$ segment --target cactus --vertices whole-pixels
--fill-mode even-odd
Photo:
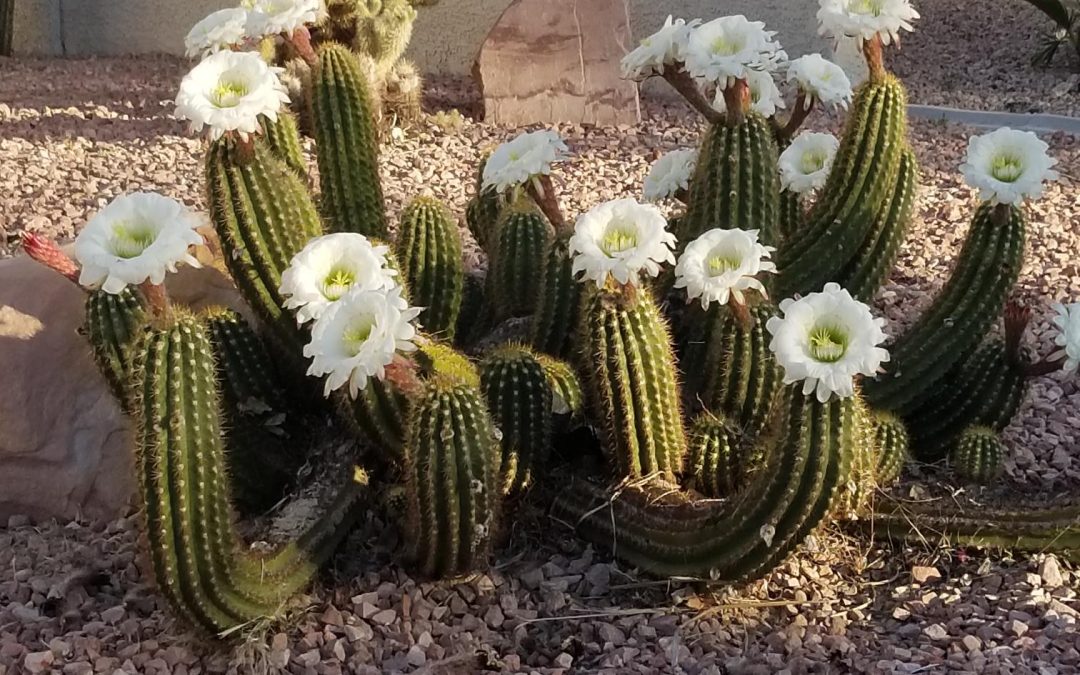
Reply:
[[[560,236],[552,241],[540,272],[536,311],[530,325],[530,341],[537,350],[555,356],[564,355],[569,345],[569,341],[577,322],[580,300],[580,286],[574,278],[567,236]]]
[[[765,427],[782,382],[782,373],[768,345],[770,337],[765,327],[766,321],[776,313],[775,307],[757,297],[748,308],[714,304],[707,310],[691,307],[684,318],[686,326],[680,360],[687,365],[684,369],[684,395],[688,405],[700,405],[708,411],[722,415],[734,422],[750,437],[756,436]]]
[[[494,420],[501,433],[502,461],[504,481],[504,493],[518,496],[531,486],[536,476],[543,471],[551,447],[553,394],[544,366],[530,350],[520,345],[505,345],[494,350],[486,355],[480,365],[481,386]]]
[[[974,426],[963,431],[957,439],[949,455],[949,463],[959,477],[965,480],[985,485],[990,483],[1000,475],[1003,469],[1004,446],[995,430],[988,427]]]
[[[530,200],[523,199],[504,211],[496,228],[488,275],[488,292],[501,318],[532,314],[537,304],[539,288],[533,275],[543,267],[552,235],[552,228],[545,218],[535,207]]]
[[[369,56],[376,63],[376,74],[381,79],[387,75],[403,54],[411,38],[413,23],[416,17],[416,11],[407,0],[352,0],[355,14],[355,33],[350,46],[359,53]]]
[[[306,180],[307,172],[307,165],[304,157],[297,124],[295,117],[290,113],[284,110],[279,112],[275,122],[262,117],[262,134],[268,147],[289,167]]]
[[[499,491],[500,453],[495,431],[481,395],[476,388],[450,377],[439,376],[426,385],[426,390],[410,407],[405,446],[408,558],[425,576],[448,577],[466,573],[483,563],[488,554],[490,540],[499,518]]]
[[[677,386],[677,372],[668,327],[648,291],[628,286],[620,288],[589,289],[583,298],[578,340],[581,346],[584,372],[589,374],[587,392],[597,419],[602,423],[602,444],[614,463],[619,476],[640,476],[661,472],[670,476],[681,470],[687,447]]]
[[[437,200],[427,197],[418,197],[402,213],[396,246],[398,259],[411,295],[411,301],[418,306],[425,308],[420,318],[422,325],[431,333],[447,340],[453,340],[462,303],[464,278],[462,245],[457,227],[447,207]]]
[[[686,212],[675,231],[678,241],[684,245],[713,228],[760,230],[760,241],[774,246],[779,240],[779,205],[778,148],[768,121],[755,113],[749,113],[739,126],[731,127],[723,123],[713,124],[703,139],[690,191]]]
[[[11,56],[13,52],[14,36],[14,22],[15,0],[0,0],[0,56]]]
[[[552,412],[558,417],[567,418],[559,421],[574,423],[584,412],[584,395],[579,377],[569,363],[540,353],[536,358],[543,368],[549,385],[552,391]]]
[[[370,85],[356,56],[340,45],[331,44],[321,47],[313,81],[313,106],[315,134],[322,191],[322,212],[329,230],[355,232],[380,239],[386,238],[388,229],[382,187],[379,177],[377,128],[375,120],[375,108],[369,91]]]
[[[875,480],[878,486],[884,487],[895,483],[899,477],[907,461],[910,444],[908,432],[902,420],[891,413],[879,411],[875,411],[872,415],[874,438],[873,448],[876,452]]]
[[[580,481],[558,496],[554,510],[555,516],[576,524],[579,531],[598,544],[618,543],[613,553],[619,558],[654,573],[664,575],[705,575],[715,581],[735,581],[753,577],[776,566],[818,527],[835,506],[842,487],[849,479],[856,441],[860,436],[858,407],[854,399],[833,400],[824,404],[787,388],[780,403],[780,419],[775,436],[762,443],[762,469],[743,492],[753,497],[721,502],[694,500],[667,483],[641,487],[627,484],[615,494]]]
[[[780,194],[778,227],[780,241],[782,242],[794,236],[802,226],[806,215],[801,195],[788,190],[782,190]]]
[[[979,207],[953,273],[930,307],[908,331],[897,339],[890,351],[892,356],[885,373],[865,384],[865,396],[873,407],[894,411],[903,416],[918,408],[933,391],[943,386],[945,376],[955,364],[975,349],[995,320],[1001,315],[1008,292],[1017,281],[1022,261],[1025,228],[1023,216],[1015,207],[983,205]]]
[[[906,133],[906,97],[903,87],[895,77],[888,76],[880,81],[869,81],[860,88],[852,107],[852,112],[827,183],[819,200],[805,219],[805,224],[786,241],[778,253],[777,264],[780,272],[775,286],[777,298],[820,290],[826,282],[837,280],[839,274],[857,254],[873,230],[880,213],[888,209],[889,196],[897,183]]]
[[[705,411],[698,415],[690,429],[689,453],[686,465],[686,473],[689,480],[689,486],[709,498],[722,498],[734,495],[749,484],[751,473],[760,458],[748,456],[753,449],[744,439],[743,433],[730,421],[724,417]]]
[[[135,348],[135,380],[138,393],[139,451],[137,460],[149,556],[159,588],[182,617],[217,635],[255,620],[276,615],[283,602],[305,586],[349,528],[359,488],[350,482],[324,516],[295,542],[266,558],[244,552],[231,522],[214,359],[206,328],[192,315],[177,309],[171,318],[158,319]]]
[[[454,333],[456,345],[461,346],[471,344],[485,333],[493,319],[493,312],[491,306],[487,301],[486,288],[486,275],[481,272],[472,271],[465,274],[463,280],[462,300]]]
[[[395,63],[383,81],[382,101],[385,113],[396,123],[408,123],[415,122],[421,119],[423,115],[422,106],[423,80],[416,66],[408,61],[402,60]]]
[[[117,400],[125,410],[131,410],[133,402],[130,388],[131,370],[131,356],[129,351],[147,317],[141,296],[129,289],[119,294],[112,294],[97,290],[89,294],[86,301],[85,333],[92,348],[96,364],[106,379]]]
[[[481,248],[490,253],[494,232],[499,219],[502,207],[501,198],[494,189],[478,190],[478,194],[469,201],[466,212],[466,220],[467,226],[474,239]]]

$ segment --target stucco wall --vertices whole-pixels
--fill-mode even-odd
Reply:
[[[17,53],[82,55],[160,52],[181,53],[183,37],[191,25],[214,9],[237,4],[235,0],[20,0],[16,4],[15,48]],[[444,0],[438,5],[421,9],[410,51],[412,57],[427,73],[469,74],[477,51],[487,33],[511,0]],[[726,14],[744,13],[752,19],[766,21],[770,28],[780,31],[780,40],[793,56],[819,47],[815,33],[816,0],[628,0],[634,35],[646,35],[660,26],[668,14],[690,18],[712,18]]]

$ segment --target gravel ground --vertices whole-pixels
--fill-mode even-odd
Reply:
[[[887,551],[831,531],[818,537],[815,546],[761,582],[727,591],[693,583],[654,583],[621,569],[526,507],[491,573],[457,583],[419,584],[389,562],[394,535],[373,516],[310,597],[310,610],[241,650],[216,652],[171,624],[138,572],[132,518],[101,526],[26,522],[16,517],[0,535],[0,675],[25,672],[188,673],[285,667],[295,673],[419,671],[430,672],[885,672],[1071,673],[1080,671],[1078,577],[1057,559],[920,548]],[[184,66],[174,59],[0,62],[0,236],[27,229],[69,238],[88,215],[120,192],[155,189],[201,207],[200,142],[188,137],[182,125],[168,117],[168,103]],[[916,121],[911,134],[924,172],[913,233],[878,305],[898,325],[929,301],[959,249],[975,199],[956,171],[964,150],[966,129]],[[637,192],[650,162],[663,151],[692,143],[702,131],[679,105],[647,103],[648,122],[636,128],[604,129],[560,128],[575,156],[556,172],[563,206],[570,216],[600,201]],[[425,189],[463,211],[480,151],[513,133],[472,122],[474,99],[460,82],[438,81],[428,87],[431,107],[459,107],[467,116],[456,126],[421,125],[384,149],[384,183],[392,212]],[[1079,298],[1080,138],[1048,136],[1064,177],[1031,209],[1029,253],[1017,294],[1037,309],[1028,347],[1044,355],[1050,350],[1047,302]],[[1075,381],[1056,375],[1036,381],[1029,403],[1006,437],[1011,448],[1004,491],[1080,488],[1080,389]],[[905,45],[910,59],[919,47],[914,38]]]

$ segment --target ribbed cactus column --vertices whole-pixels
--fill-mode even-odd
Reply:
[[[659,575],[701,575],[720,582],[755,578],[772,569],[813,532],[834,509],[842,489],[849,479],[856,441],[861,436],[859,408],[853,399],[833,400],[824,404],[788,388],[779,404],[781,418],[777,437],[762,445],[763,464],[755,479],[743,491],[753,498],[718,501],[693,499],[673,486],[664,484],[640,488],[625,485],[615,494],[580,481],[557,497],[554,515],[577,526],[588,539],[603,546],[615,543],[615,556]]]
[[[91,292],[87,298],[85,328],[86,336],[93,349],[95,361],[100,371],[105,377],[118,401],[125,410],[130,410],[133,404],[131,386],[131,345],[137,338],[137,333],[146,321],[146,313],[140,296],[129,288],[118,294],[112,294],[101,291]]]
[[[988,427],[974,426],[963,431],[957,439],[949,457],[949,463],[957,474],[963,479],[985,485],[990,483],[999,476],[1003,469],[1004,446],[995,430]]]
[[[564,361],[541,353],[537,358],[544,370],[549,385],[552,391],[552,412],[563,421],[572,422],[583,414],[585,406],[583,388],[579,377],[570,364]]]
[[[525,316],[535,312],[539,291],[536,275],[543,268],[553,234],[551,226],[541,212],[526,197],[504,210],[495,232],[488,276],[488,293],[501,317]]]
[[[704,137],[690,188],[686,213],[675,232],[681,246],[713,228],[759,230],[762,243],[775,246],[779,238],[779,199],[778,148],[768,121],[756,113],[748,113],[740,125],[732,127],[722,123],[713,125]]]
[[[463,297],[464,274],[462,246],[457,225],[447,207],[436,199],[428,197],[418,197],[402,212],[396,246],[397,258],[409,289],[411,302],[424,310],[419,320],[429,334],[453,341]]]
[[[492,422],[478,389],[453,378],[437,377],[427,385],[426,392],[411,405],[405,447],[408,558],[428,577],[450,577],[473,571],[487,559],[491,535],[499,520],[500,490],[500,450]]]
[[[331,510],[295,543],[266,559],[244,552],[230,520],[229,499],[213,354],[207,331],[197,319],[178,309],[171,318],[158,319],[137,346],[136,380],[139,393],[139,451],[137,460],[148,552],[160,590],[182,617],[214,634],[233,629],[248,622],[275,615],[290,596],[304,586],[347,531],[358,488],[347,485]]]
[[[879,486],[885,487],[895,482],[901,474],[909,456],[910,441],[907,429],[902,420],[891,413],[879,411],[873,411],[872,416],[874,435],[874,449],[877,458],[875,472],[876,481]]]
[[[776,307],[757,296],[749,306],[736,309],[728,305],[713,304],[707,311],[695,306],[689,308],[683,322],[688,326],[684,333],[681,361],[684,365],[684,397],[690,405],[700,404],[708,411],[726,416],[750,437],[756,436],[765,426],[782,383],[782,373],[769,347],[770,336],[765,327],[766,321],[777,313]]]
[[[413,25],[417,14],[410,0],[353,0],[351,4],[354,12],[354,27],[355,33],[351,43],[352,48],[358,52],[369,56],[376,63],[376,73],[379,78],[383,78],[398,61],[404,52],[411,38]]]
[[[529,349],[514,344],[497,348],[486,355],[480,365],[481,386],[494,420],[501,433],[504,492],[517,497],[531,486],[535,478],[543,472],[551,448],[552,428],[552,405],[553,393],[543,365]]]
[[[689,453],[685,470],[691,486],[707,498],[721,498],[734,495],[750,483],[750,472],[754,464],[754,458],[750,456],[753,449],[750,443],[744,442],[744,436],[734,423],[723,417],[705,411],[696,418],[690,429]]]
[[[304,157],[298,128],[296,120],[292,114],[284,109],[278,112],[276,121],[272,121],[265,117],[261,118],[262,135],[266,143],[279,159],[305,179],[307,178],[307,165]]]
[[[583,371],[588,375],[587,394],[602,429],[603,447],[613,461],[618,476],[641,476],[659,472],[670,476],[681,470],[687,444],[678,392],[677,371],[668,327],[649,291],[629,286],[597,288],[589,286],[583,299],[579,337]]]
[[[787,190],[782,190],[779,199],[779,238],[781,242],[793,236],[802,227],[806,214],[800,194]]]
[[[354,54],[342,45],[329,44],[320,49],[313,84],[313,108],[322,200],[322,211],[328,230],[354,232],[385,240],[388,230],[382,188],[379,176],[377,127],[375,121],[375,107],[369,89],[369,82]]]
[[[538,285],[540,289],[530,329],[530,341],[537,350],[555,356],[563,356],[569,346],[570,339],[578,322],[581,286],[574,278],[567,236],[557,236],[551,243],[539,276]]]
[[[467,226],[474,239],[481,248],[489,253],[497,223],[500,217],[502,207],[500,195],[493,189],[481,190],[467,203],[466,216]]]
[[[891,361],[885,365],[886,372],[875,379],[865,382],[864,391],[868,402],[876,408],[891,410],[903,416],[918,408],[935,391],[946,384],[943,379],[952,367],[975,349],[1004,308],[1006,297],[1018,278],[1023,258],[1025,226],[1021,212],[1013,207],[984,204],[978,208],[953,273],[930,307],[906,333],[899,337],[890,349]]]
[[[860,88],[853,103],[850,117],[826,185],[802,227],[784,242],[777,256],[779,275],[776,281],[776,297],[786,297],[820,290],[826,282],[834,281],[864,245],[882,211],[886,209],[899,174],[906,130],[906,96],[902,84],[891,75],[876,81],[870,80]]]

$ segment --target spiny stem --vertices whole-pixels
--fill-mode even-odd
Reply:
[[[557,233],[566,232],[568,225],[555,195],[553,183],[549,175],[541,175],[526,183],[526,189],[531,198],[536,202],[554,228]]]
[[[702,93],[691,76],[681,66],[676,68],[666,68],[663,77],[684,99],[711,123],[716,124],[723,120],[723,116],[712,106]]]
[[[883,82],[887,74],[884,64],[883,51],[883,46],[879,35],[875,35],[874,37],[863,42],[863,50],[869,70],[870,78],[871,82]]]

